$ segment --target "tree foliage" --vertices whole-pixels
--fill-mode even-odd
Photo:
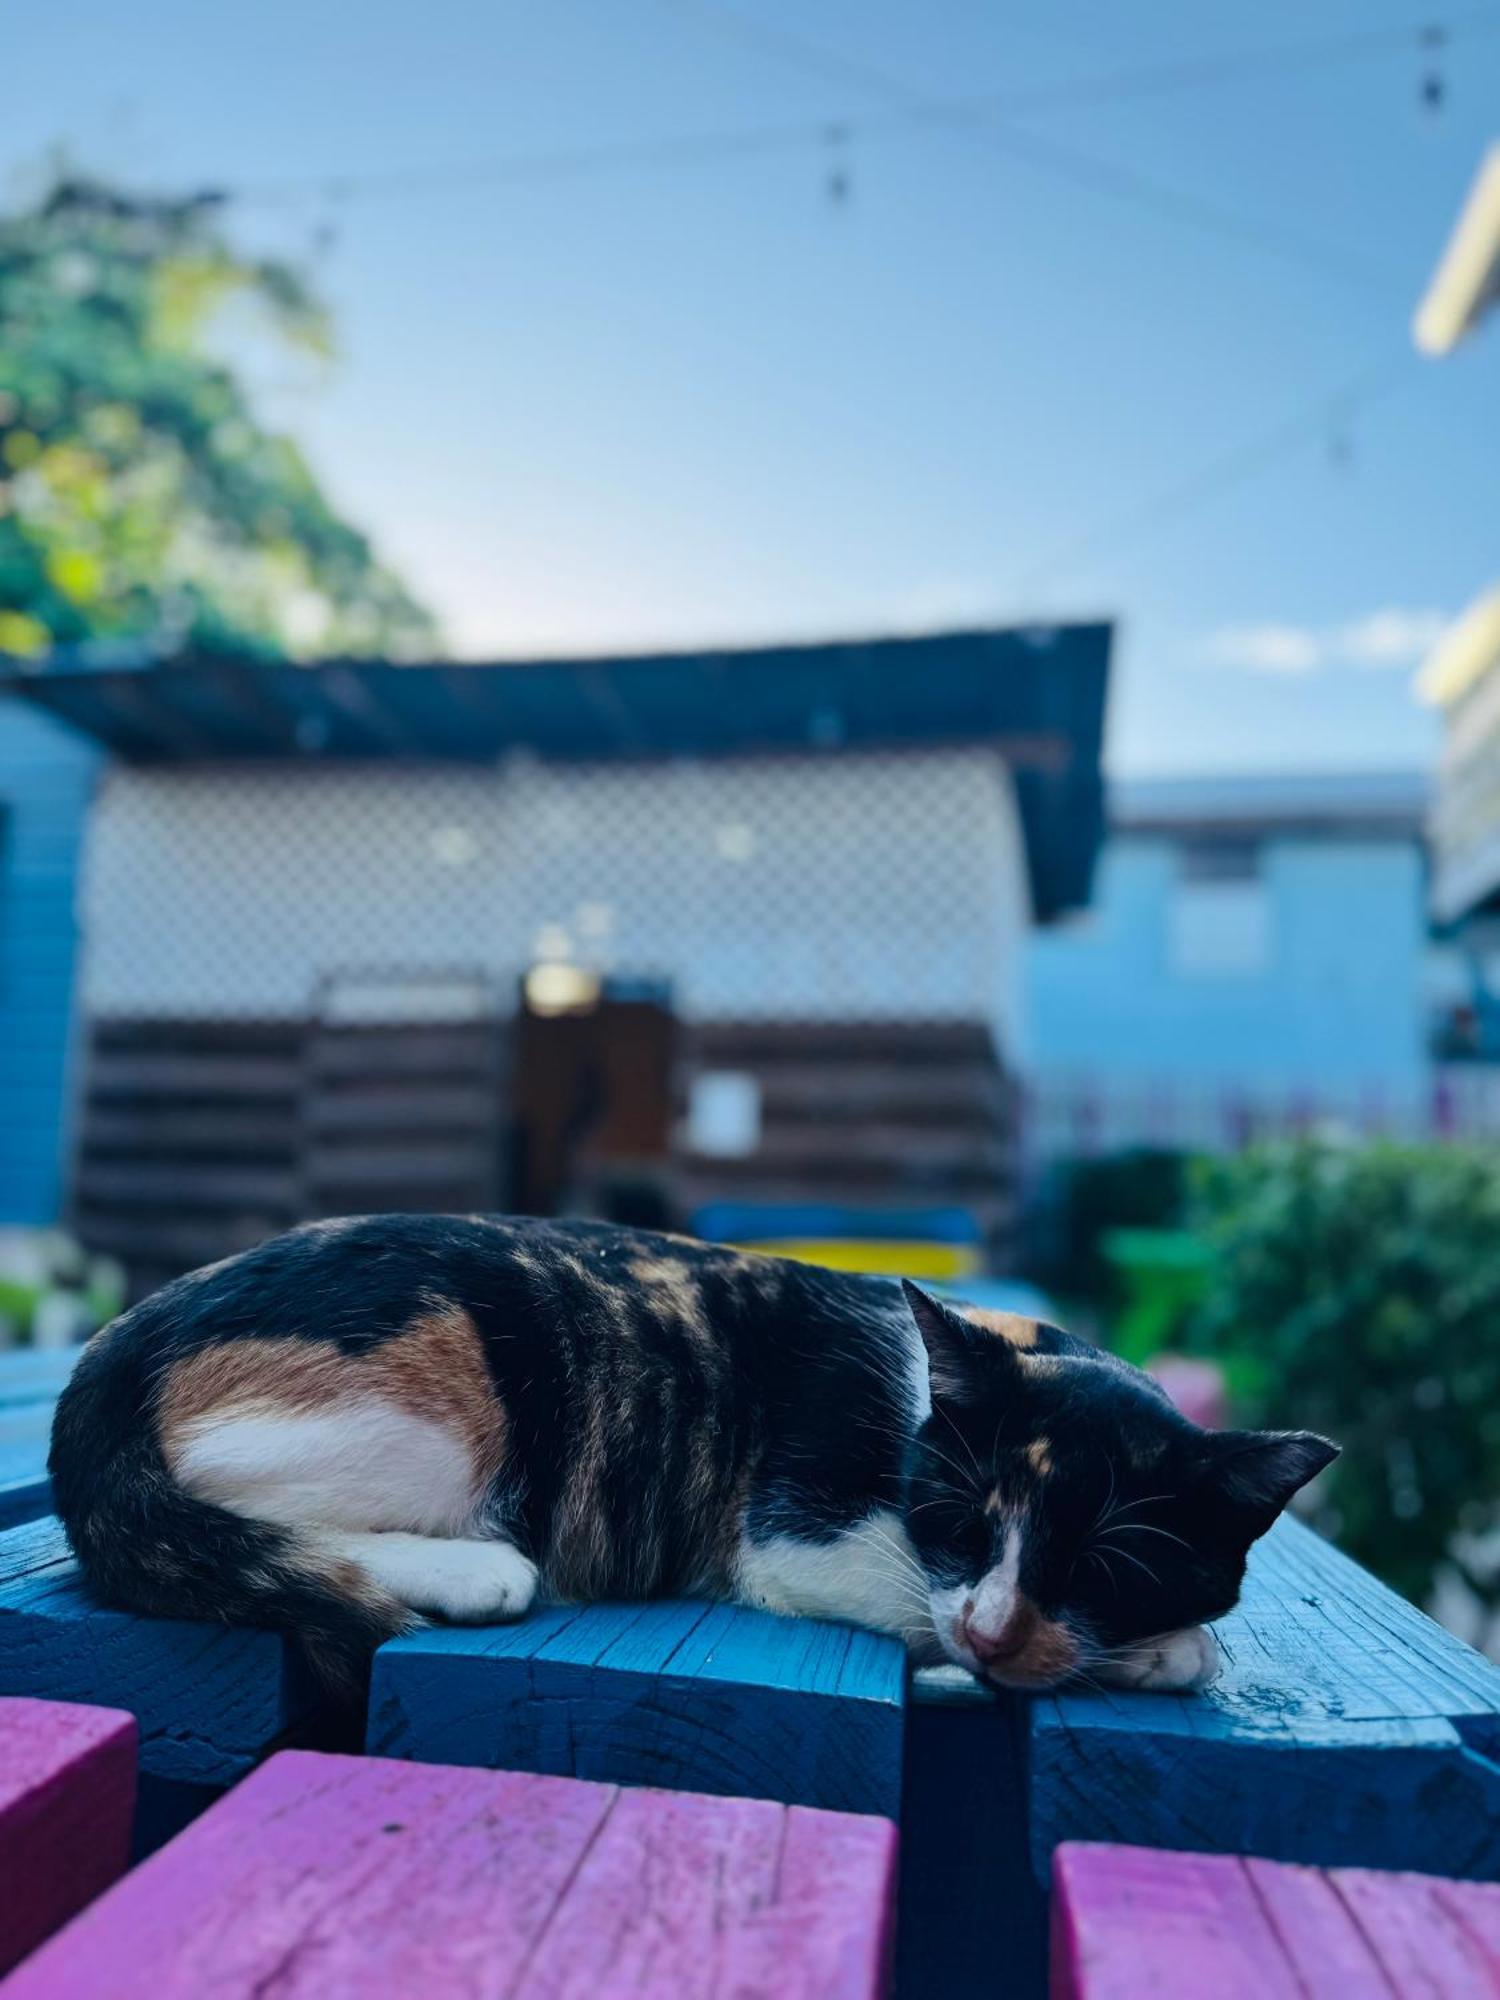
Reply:
[[[1500,1607],[1494,1544],[1500,1486],[1500,1156],[1475,1148],[1383,1144],[1358,1147],[1308,1143],[1264,1150],[1202,1168],[1200,1222],[1213,1257],[1206,1297],[1184,1330],[1183,1346],[1226,1359],[1252,1402],[1251,1419],[1322,1430],[1344,1444],[1343,1456],[1316,1487],[1325,1526],[1353,1556],[1407,1594],[1423,1602],[1443,1565],[1458,1566],[1483,1600]]]
[[[367,540],[334,513],[293,442],[260,426],[241,383],[206,341],[227,306],[255,308],[258,333],[318,353],[328,348],[325,316],[293,267],[237,257],[222,233],[215,198],[136,199],[91,181],[64,179],[31,208],[0,219],[0,652],[35,656],[55,644],[114,639],[297,656],[321,653],[410,655],[435,649],[432,621],[373,556]]]

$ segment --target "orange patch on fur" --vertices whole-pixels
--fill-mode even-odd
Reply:
[[[997,1668],[1000,1678],[1018,1685],[1049,1686],[1066,1678],[1076,1666],[1078,1655],[1076,1641],[1061,1623],[1045,1616],[1028,1599],[1022,1599],[1015,1615],[1013,1645]]]
[[[1041,1436],[1027,1446],[1025,1455],[1034,1472],[1041,1477],[1047,1476],[1053,1469],[1053,1462],[1050,1440]]]
[[[960,1305],[958,1309],[970,1323],[998,1336],[1019,1349],[1035,1348],[1038,1338],[1038,1324],[1022,1315],[994,1309]]]
[[[381,1399],[455,1434],[467,1451],[479,1486],[488,1486],[500,1472],[506,1452],[507,1420],[489,1376],[479,1333],[468,1313],[456,1303],[436,1300],[400,1333],[359,1354],[342,1351],[329,1341],[249,1338],[216,1344],[177,1362],[167,1376],[158,1405],[158,1425],[168,1463],[173,1464],[192,1427],[229,1405],[251,1404],[280,1413],[327,1413],[345,1401]]]

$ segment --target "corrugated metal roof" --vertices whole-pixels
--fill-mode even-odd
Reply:
[[[0,674],[0,686],[51,711],[127,760],[161,762],[274,759],[490,761],[516,751],[569,760],[815,753],[840,749],[992,742],[1014,769],[1026,831],[1034,907],[1042,920],[1086,901],[1103,821],[1100,759],[1112,626],[1095,624],[718,651],[473,664],[334,661],[310,665],[223,658],[58,657]]]
[[[1295,831],[1332,837],[1347,832],[1376,832],[1416,839],[1422,835],[1431,801],[1432,782],[1423,772],[1389,770],[1190,776],[1166,779],[1123,781],[1109,786],[1109,823],[1115,833],[1221,831],[1250,834]]]

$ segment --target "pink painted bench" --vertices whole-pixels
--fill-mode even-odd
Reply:
[[[1455,1882],[1420,1874],[1286,1865],[1247,1857],[1198,1855],[1111,1845],[1067,1844],[1058,1849],[1054,1864],[1051,2000],[1327,2000],[1492,2000],[1500,1995],[1500,1884]]]
[[[461,1993],[465,2000],[767,2000],[871,2000],[886,1990],[896,1834],[886,1820],[754,1801],[617,1787],[535,1775],[290,1751],[275,1755],[0,1985],[6,2000],[251,2000],[399,2000]]]
[[[6,1971],[113,1882],[126,1867],[134,1808],[136,1773],[136,1727],[132,1717],[119,1711],[30,1699],[0,1699],[0,1972]]]

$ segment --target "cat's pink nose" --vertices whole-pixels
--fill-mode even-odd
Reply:
[[[1027,1606],[1020,1606],[995,1627],[976,1616],[976,1607],[972,1599],[964,1605],[959,1625],[959,1639],[983,1665],[994,1665],[1013,1659],[1024,1650],[1031,1636],[1035,1621]]]

